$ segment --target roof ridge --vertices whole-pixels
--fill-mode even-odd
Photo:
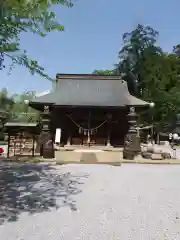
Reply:
[[[86,80],[84,79],[91,80],[89,79],[96,80],[123,80],[122,77],[123,76],[117,75],[103,75],[87,74],[56,74],[56,80],[67,79],[71,79]]]

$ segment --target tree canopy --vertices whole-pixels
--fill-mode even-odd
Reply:
[[[28,68],[31,73],[37,73],[46,78],[51,79],[45,72],[43,68],[39,65],[37,61],[30,58],[25,50],[21,49],[20,44],[20,35],[23,31],[25,33],[30,32],[34,34],[37,34],[42,37],[45,37],[47,33],[54,31],[63,31],[64,27],[57,21],[55,13],[51,10],[54,5],[63,5],[69,7],[73,6],[71,0],[49,0],[51,1],[43,0],[30,0],[28,1],[24,0],[18,1],[20,0],[0,0],[0,69],[5,67],[4,63],[4,59],[7,57],[11,59],[13,65],[16,64],[22,65]]]
[[[165,53],[162,48],[157,43],[159,33],[149,26],[144,26],[139,24],[133,31],[124,33],[122,38],[123,42],[123,46],[118,53],[118,64],[115,64],[113,74],[123,74],[123,78],[127,81],[129,90],[131,94],[142,99],[150,102],[151,101],[155,103],[155,107],[153,111],[154,119],[157,123],[162,123],[172,120],[179,111],[180,107],[180,43],[172,47],[172,53]],[[103,73],[103,70],[96,70],[96,72]],[[108,74],[108,70],[104,70],[104,74]]]
[[[95,75],[113,75],[114,74],[114,70],[94,70],[93,73]]]
[[[30,101],[36,96],[36,93],[32,91],[25,92],[20,94],[15,94],[11,96],[8,93],[7,88],[6,90],[5,88],[0,91],[0,110],[4,112],[6,114],[7,118],[6,120],[15,120],[29,122],[29,121],[32,122],[37,121],[39,118],[39,112],[29,106],[27,100]]]

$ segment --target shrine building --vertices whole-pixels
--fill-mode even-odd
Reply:
[[[45,108],[48,108],[50,112],[50,123],[49,128],[54,140],[55,138],[56,129],[61,129],[61,137],[60,142],[61,146],[80,145],[87,145],[92,146],[96,145],[103,146],[122,146],[124,142],[124,138],[128,130],[128,124],[127,115],[129,111],[129,107],[135,107],[137,112],[142,108],[148,107],[149,103],[139,99],[131,95],[128,90],[127,83],[119,76],[91,75],[93,74],[57,74],[56,77],[55,87],[50,93],[36,98],[30,102],[30,106],[43,112]]]

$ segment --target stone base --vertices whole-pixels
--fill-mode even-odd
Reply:
[[[84,152],[86,151],[64,151],[60,150],[62,151],[57,151],[55,152],[55,156],[56,160],[63,162],[71,162],[78,163],[76,162],[85,163],[93,163],[91,164],[106,162],[116,163],[120,163],[122,159],[122,152],[104,151]]]
[[[47,149],[43,150],[43,158],[48,159],[54,158],[55,156],[53,147],[52,149]]]
[[[94,152],[90,153],[86,152],[88,153],[83,153],[81,156],[80,162],[85,163],[89,162],[93,163],[97,163],[98,160],[96,156],[96,153],[92,153]]]
[[[164,160],[165,159],[171,159],[171,157],[170,153],[167,153],[165,152],[161,154]]]
[[[134,160],[135,156],[135,153],[131,151],[125,150],[123,152],[123,159]]]
[[[146,159],[151,159],[152,153],[148,152],[143,152],[142,151],[141,156]]]
[[[137,133],[134,133],[128,132],[126,136],[125,137],[124,143],[123,158],[126,159],[133,160],[135,157],[136,156],[140,153],[141,153],[141,149],[140,138],[141,137],[137,136]]]
[[[151,159],[154,160],[162,160],[163,158],[161,154],[159,153],[154,153],[151,155]]]

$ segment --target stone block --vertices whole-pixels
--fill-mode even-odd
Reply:
[[[152,153],[148,152],[143,152],[142,151],[141,156],[146,159],[151,159],[151,157]]]
[[[153,148],[153,153],[156,154],[161,154],[162,153],[162,149],[159,148],[155,146]]]
[[[151,156],[151,159],[154,160],[162,160],[163,159],[162,154],[157,153],[153,153]]]
[[[141,152],[147,152],[148,149],[147,146],[141,146]]]
[[[164,159],[171,159],[171,154],[167,152],[164,152],[161,154]]]
[[[152,153],[153,151],[153,145],[152,144],[148,144],[147,149],[147,151]]]
[[[95,153],[91,152],[87,153],[89,152],[84,152],[81,157],[80,162],[87,163],[96,163],[98,160]]]
[[[135,154],[133,151],[129,151],[124,149],[123,154],[123,159],[134,160]]]

